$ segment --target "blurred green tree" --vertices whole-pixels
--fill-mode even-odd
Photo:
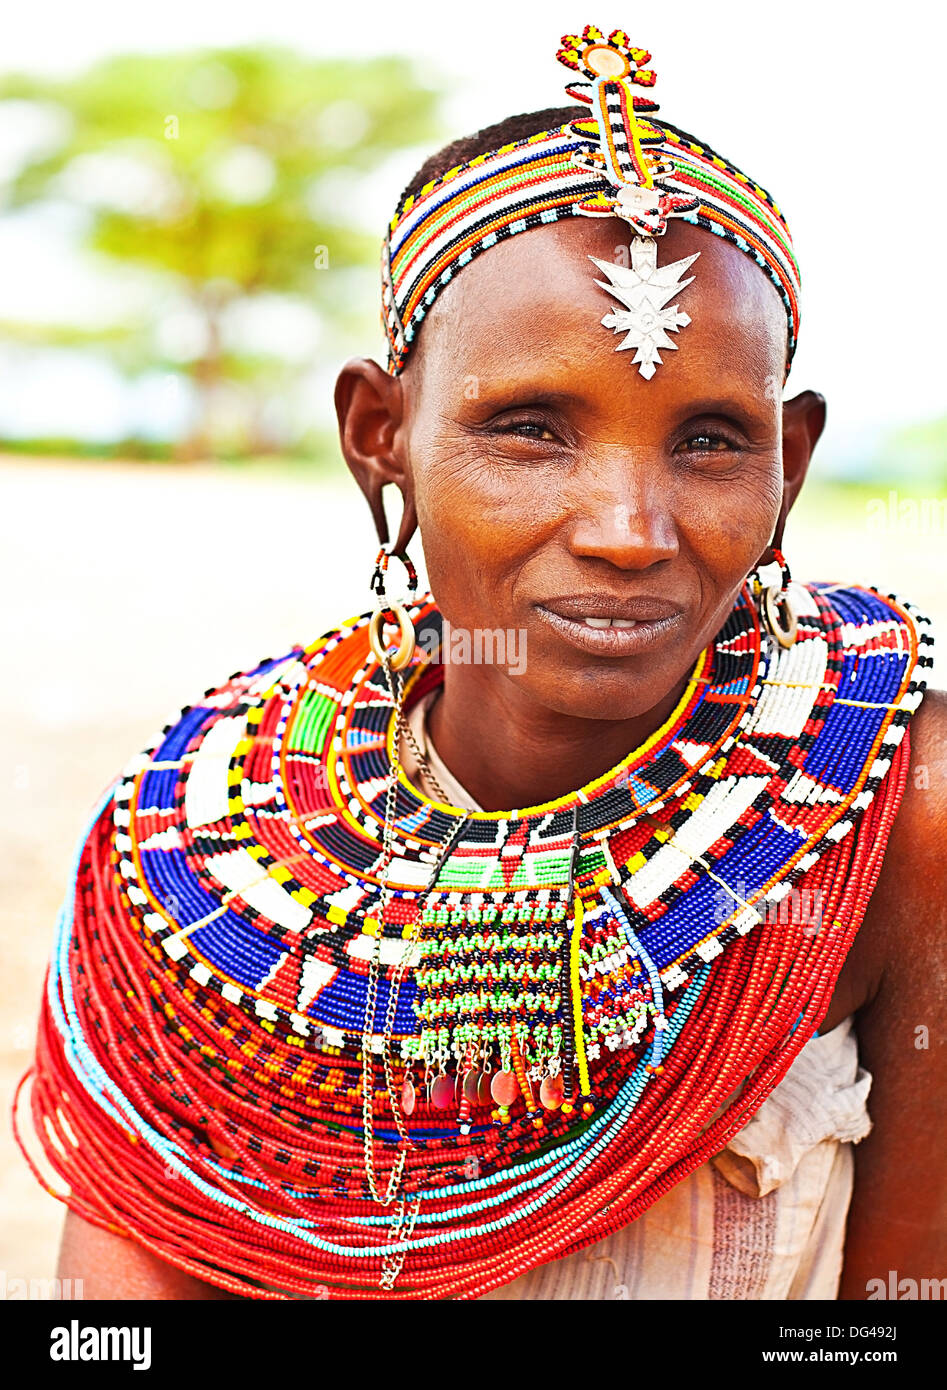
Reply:
[[[17,209],[54,197],[78,198],[89,210],[84,244],[116,260],[172,278],[203,325],[203,344],[190,360],[167,363],[191,376],[202,406],[194,430],[178,451],[182,457],[196,457],[214,448],[214,402],[223,387],[252,383],[271,391],[281,378],[272,353],[228,351],[220,327],[233,304],[265,293],[296,296],[312,306],[333,338],[365,318],[352,308],[351,280],[334,272],[376,265],[380,239],[359,229],[352,208],[366,177],[396,150],[439,137],[439,91],[419,84],[412,65],[400,56],[361,60],[308,58],[281,47],[263,46],[175,54],[115,56],[65,81],[15,74],[0,77],[0,99],[50,103],[67,113],[66,136],[56,149],[30,158],[0,192],[0,208]],[[130,323],[121,328],[53,327],[46,340],[92,343],[130,373],[162,362],[152,324]],[[21,337],[36,338],[29,325],[20,325]]]

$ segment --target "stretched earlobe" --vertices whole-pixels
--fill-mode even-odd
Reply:
[[[339,429],[340,447],[348,467],[369,504],[379,542],[386,545],[390,535],[383,502],[383,488],[393,482],[402,494],[404,505],[395,551],[404,550],[417,528],[411,474],[398,443],[398,431],[403,419],[403,382],[370,359],[353,357],[344,364],[336,381],[334,400]]]

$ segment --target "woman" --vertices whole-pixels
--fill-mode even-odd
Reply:
[[[348,361],[335,389],[342,449],[379,529],[374,610],[210,690],[115,780],[78,847],[75,894],[62,913],[31,1089],[35,1128],[70,1193],[61,1263],[95,1297],[569,1298],[867,1298],[889,1277],[941,1276],[946,1252],[935,1117],[943,1096],[944,700],[924,692],[932,658],[929,623],[910,605],[865,587],[791,582],[782,533],[825,422],[825,401],[812,391],[781,400],[798,330],[798,272],[782,215],[766,191],[698,141],[654,117],[648,53],[588,25],[559,49],[577,105],[513,118],[433,155],[404,193],[384,244],[382,274],[389,362]],[[408,549],[421,531],[432,593],[418,598]],[[391,482],[405,506],[390,548],[381,497]],[[390,555],[405,561],[409,594],[400,604],[391,588]]]

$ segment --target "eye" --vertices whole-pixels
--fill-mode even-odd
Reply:
[[[492,427],[492,432],[529,439],[539,440],[543,438],[554,439],[555,437],[547,425],[534,419],[525,418],[511,420]]]
[[[711,430],[701,430],[682,441],[682,448],[684,452],[708,453],[715,452],[723,452],[736,450],[739,446],[727,436]]]

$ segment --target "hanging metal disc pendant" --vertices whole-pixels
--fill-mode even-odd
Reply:
[[[410,1077],[406,1077],[403,1083],[401,1091],[401,1107],[405,1116],[409,1116],[413,1114],[416,1107],[416,1090]]]
[[[547,1075],[543,1080],[540,1086],[540,1102],[546,1111],[554,1111],[559,1109],[562,1105],[564,1093],[564,1086],[562,1074],[554,1076]]]
[[[493,1100],[498,1106],[509,1107],[515,1102],[519,1093],[519,1089],[515,1074],[511,1071],[500,1071],[493,1074],[491,1085],[491,1095]]]
[[[454,1103],[456,1079],[448,1075],[441,1075],[436,1078],[433,1084],[431,1094],[431,1101],[435,1108],[444,1110],[451,1109]]]

